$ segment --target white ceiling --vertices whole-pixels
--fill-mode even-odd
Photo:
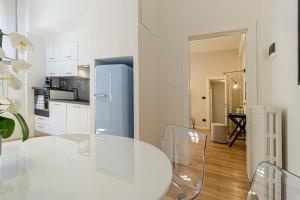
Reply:
[[[243,35],[239,34],[231,34],[233,35],[228,35],[210,38],[205,39],[197,40],[190,41],[190,45],[191,53],[198,53],[209,52],[227,50],[238,49],[240,45],[241,37]]]

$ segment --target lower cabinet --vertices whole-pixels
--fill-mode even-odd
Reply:
[[[50,101],[49,106],[49,118],[45,117],[35,116],[35,130],[41,132],[53,135],[76,134],[88,134],[89,132],[88,124],[89,114],[89,106],[85,105],[66,103]]]
[[[67,128],[66,120],[67,112],[67,108],[66,103],[56,102],[54,102],[50,101],[49,106],[49,117],[51,125],[50,125],[49,129],[49,133],[53,135],[61,135],[66,134]]]
[[[88,106],[86,105],[68,104],[67,105],[67,134],[88,134]]]
[[[50,119],[47,117],[39,116],[35,115],[35,129],[36,131],[44,133],[48,133],[50,129],[49,126],[50,128],[51,122],[50,124]]]

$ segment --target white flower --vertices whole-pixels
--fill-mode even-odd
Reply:
[[[9,69],[8,68],[7,73],[9,76],[10,77],[9,82],[9,86],[14,89],[18,90],[19,89],[23,86],[22,82],[18,77],[17,75],[13,70]]]
[[[5,73],[6,72],[6,68],[5,63],[4,65],[1,61],[0,63],[0,73]]]
[[[9,82],[9,86],[14,89],[16,90],[20,90],[18,89],[22,88],[23,84],[22,83],[17,77],[13,77]]]
[[[12,100],[9,99],[2,96],[0,96],[0,115],[2,111],[3,112],[8,111],[12,113],[16,113],[16,110]]]
[[[0,105],[8,105],[12,104],[12,100],[9,99],[3,96],[0,96]]]
[[[4,50],[0,47],[0,59],[5,58],[6,55]]]
[[[29,51],[33,49],[33,44],[24,36],[18,33],[14,32],[10,33],[9,32],[8,36],[10,40],[12,46],[17,49],[20,53],[24,54],[27,51]]]
[[[32,66],[24,60],[17,60],[19,61],[14,61],[11,63],[11,67],[14,72],[19,73],[21,71],[29,72],[30,71]]]

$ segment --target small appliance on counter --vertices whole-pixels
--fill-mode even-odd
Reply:
[[[45,87],[48,88],[60,88],[60,81],[58,77],[46,77],[45,82]]]

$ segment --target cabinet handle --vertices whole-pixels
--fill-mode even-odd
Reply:
[[[52,60],[56,60],[55,59],[54,57],[52,57],[48,59]]]
[[[96,94],[93,96],[98,97],[108,97],[108,95],[106,94]]]
[[[46,128],[43,126],[37,126],[40,128]]]
[[[65,74],[69,74],[69,75],[73,73],[69,72]]]
[[[65,58],[71,58],[73,56],[65,56]]]
[[[82,108],[79,106],[75,106],[75,105],[72,107],[77,108]]]
[[[54,104],[52,105],[58,106],[62,105],[60,104]]]
[[[55,73],[50,73],[50,75],[55,75]]]
[[[40,120],[45,120],[42,118],[37,118]]]

